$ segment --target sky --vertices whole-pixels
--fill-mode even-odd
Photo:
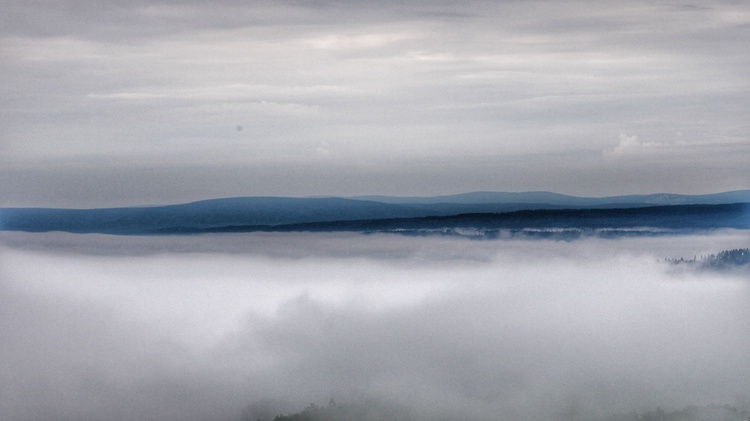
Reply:
[[[750,5],[745,1],[498,1],[284,0],[278,1],[0,0],[0,206],[88,207],[176,203],[216,197],[244,196],[387,195],[426,196],[475,191],[547,191],[586,196],[665,192],[697,194],[749,188],[750,111]]]
[[[746,364],[750,339],[747,273],[700,272],[668,265],[662,258],[690,257],[748,245],[747,231],[725,231],[709,235],[561,241],[473,241],[459,238],[345,234],[274,233],[191,236],[117,236],[56,233],[0,233],[0,412],[3,419],[110,420],[154,419],[238,421],[243,412],[263,421],[301,410],[310,403],[326,405],[331,398],[343,405],[373,398],[415,413],[414,420],[602,420],[613,414],[641,414],[660,408],[668,413],[692,406],[727,405],[746,415],[719,419],[746,419],[750,406],[750,365]]]

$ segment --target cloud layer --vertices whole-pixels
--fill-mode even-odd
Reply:
[[[750,344],[747,279],[734,275],[674,271],[657,258],[687,256],[747,245],[747,233],[731,232],[715,236],[562,242],[530,241],[475,242],[457,239],[386,236],[271,234],[187,237],[133,237],[3,234],[1,283],[0,412],[12,419],[238,419],[248,405],[259,417],[298,411],[312,401],[324,405],[332,396],[340,403],[375,398],[404,405],[427,417],[438,414],[449,419],[564,419],[574,413],[581,419],[599,419],[608,414],[719,403],[746,409],[750,388],[745,352]]]

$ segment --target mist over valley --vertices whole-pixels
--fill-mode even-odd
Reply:
[[[570,241],[515,239],[480,241],[444,236],[419,237],[350,233],[240,233],[191,236],[118,236],[90,234],[2,232],[0,254],[0,361],[0,411],[6,419],[93,420],[97,419],[230,420],[269,420],[280,414],[301,413],[311,402],[324,408],[332,397],[341,408],[368,408],[370,414],[396,414],[403,419],[511,419],[599,419],[630,414],[713,414],[708,417],[747,416],[750,387],[750,369],[745,360],[750,343],[747,272],[696,270],[664,261],[748,246],[748,230],[725,230],[699,235],[608,239],[591,237]]]

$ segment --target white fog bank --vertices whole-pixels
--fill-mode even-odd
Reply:
[[[450,238],[412,238],[393,235],[323,234],[247,234],[170,237],[123,237],[98,235],[1,233],[0,245],[0,419],[109,420],[144,419],[174,420],[241,419],[246,407],[265,408],[262,416],[296,412],[312,402],[325,405],[332,396],[340,403],[371,398],[402,404],[427,417],[451,419],[599,419],[615,413],[683,408],[690,405],[727,404],[750,411],[750,281],[746,273],[691,272],[658,261],[667,257],[691,257],[750,245],[750,232],[728,231],[714,235],[563,242],[547,241],[474,241]]]

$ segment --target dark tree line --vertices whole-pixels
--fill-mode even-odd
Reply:
[[[644,413],[634,413],[612,416],[606,419],[608,421],[711,421],[748,421],[750,414],[747,410],[743,410],[727,405],[708,405],[706,406],[689,406],[679,410],[671,411],[666,411],[660,408]]]
[[[706,258],[706,264],[710,266],[737,266],[750,264],[750,249],[746,248],[744,249],[735,249],[722,251],[714,255],[711,255]]]
[[[700,256],[700,258],[694,255],[693,259],[676,258],[666,259],[667,262],[674,264],[685,264],[696,265],[702,268],[711,269],[729,269],[739,267],[746,267],[750,268],[750,248],[736,249],[726,250],[713,254]]]
[[[382,405],[371,403],[367,404],[358,404],[318,406],[314,404],[310,404],[307,408],[298,413],[287,415],[279,415],[274,418],[274,421],[373,421],[377,420],[410,421],[415,420],[408,412],[402,409],[392,408]]]
[[[286,415],[278,415],[273,418],[273,421],[379,421],[385,420],[400,421],[414,421],[417,419],[409,409],[397,404],[387,404],[378,400],[368,400],[357,403],[337,405],[332,398],[327,406],[320,406],[312,403],[299,412]],[[250,419],[247,421],[256,421]]]
[[[300,412],[288,415],[278,415],[272,421],[397,421],[436,420],[434,416],[423,414],[417,416],[412,412],[403,407],[386,405],[377,401],[362,402],[364,403],[337,406],[333,404],[322,406],[311,404]],[[602,418],[606,421],[746,421],[750,419],[750,412],[746,409],[725,405],[709,404],[711,405],[699,406],[692,405],[684,408],[671,411],[666,411],[660,408],[646,412],[634,412],[617,414]],[[448,421],[446,417],[438,421]]]

